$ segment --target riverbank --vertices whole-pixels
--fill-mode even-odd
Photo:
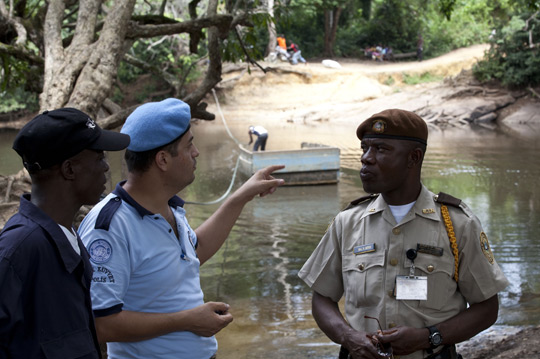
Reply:
[[[241,76],[242,69],[229,72],[223,77],[228,81],[217,91],[222,111],[228,122],[242,129],[239,133],[246,136],[248,124],[261,123],[272,130],[280,127],[308,133],[315,127],[330,133],[328,137],[340,137],[341,133],[349,132],[356,147],[358,142],[353,133],[358,123],[371,113],[393,106],[418,111],[429,111],[434,117],[429,117],[431,133],[444,131],[449,127],[461,129],[460,136],[472,136],[469,130],[471,124],[464,118],[455,122],[448,120],[447,127],[436,120],[435,114],[444,119],[446,115],[446,104],[455,103],[456,112],[466,100],[473,102],[473,93],[483,95],[483,88],[471,87],[465,76],[457,77],[466,66],[453,65],[442,60],[394,64],[366,62],[356,63],[343,61],[341,70],[326,68],[318,63],[310,63],[306,66],[270,65],[283,68],[264,77],[258,71],[252,71],[253,77],[245,73]],[[538,357],[539,339],[539,327],[493,327],[459,346],[466,359]],[[446,80],[412,85],[400,82],[399,75],[417,68],[423,71],[430,69],[429,64],[452,70]],[[12,210],[16,210],[19,194],[29,189],[29,180],[22,174],[11,183],[10,199]],[[217,117],[215,127],[220,127],[216,102],[211,97],[207,100]],[[467,55],[463,51],[453,54],[452,58],[463,58]],[[285,146],[289,141],[284,130],[281,141]],[[471,107],[465,107],[462,114],[472,113]],[[489,123],[473,125],[490,128]],[[461,96],[445,97],[460,92]],[[5,192],[0,192],[0,199],[5,198]],[[0,213],[5,214],[4,207],[0,206]],[[390,78],[396,79],[393,84],[388,83]],[[274,135],[271,139],[272,145],[276,143]],[[267,358],[278,358],[269,353]],[[339,138],[335,141],[344,141]]]

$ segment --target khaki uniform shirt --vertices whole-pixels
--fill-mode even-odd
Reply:
[[[467,303],[472,304],[486,300],[505,288],[509,283],[494,259],[479,220],[466,205],[461,204],[459,208],[447,205],[456,235],[459,253],[458,282],[454,280],[454,258],[449,239],[440,210],[441,205],[435,201],[436,196],[423,186],[420,195],[412,208],[398,225],[383,196],[374,197],[338,214],[315,250],[299,272],[299,276],[315,291],[337,302],[345,295],[345,316],[353,329],[374,332],[378,329],[377,321],[364,318],[365,314],[379,319],[384,330],[397,326],[407,326],[419,328],[437,324],[454,316],[466,309]],[[411,262],[406,256],[407,249],[416,249],[419,243],[429,248],[442,249],[442,256],[419,252],[414,262],[416,276],[428,276],[428,300],[396,300],[394,292],[397,275],[409,275]],[[375,251],[355,254],[356,246],[375,244]],[[422,358],[428,355],[420,351],[400,358]]]

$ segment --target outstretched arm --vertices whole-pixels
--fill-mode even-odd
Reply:
[[[366,332],[358,331],[349,326],[339,309],[338,303],[334,302],[333,300],[314,291],[312,301],[312,313],[320,329],[334,342],[342,345],[347,348],[352,358],[373,359],[381,358],[377,353],[376,347],[371,340]]]
[[[250,140],[248,144],[251,144],[253,141],[252,132],[250,131],[248,132],[250,139]]]
[[[133,342],[145,340],[160,336],[169,333],[179,331],[190,331],[198,335],[206,337],[214,335],[229,324],[233,319],[232,315],[228,312],[229,307],[227,303],[209,302],[192,309],[173,313],[147,313],[128,311],[123,311],[103,317],[97,317],[95,321],[99,343],[112,342]]]
[[[284,184],[284,180],[280,179],[275,179],[271,174],[276,171],[285,167],[281,165],[275,165],[264,168],[258,171],[235,192],[222,204],[216,212],[195,230],[198,240],[197,254],[201,263],[201,265],[214,255],[224,242],[228,236],[246,203],[252,200],[257,194],[261,197],[272,193],[280,186]]]
[[[455,316],[445,321],[435,325],[441,334],[443,341],[443,345],[450,344],[455,344],[471,338],[483,330],[487,329],[496,321],[498,314],[498,295],[495,295],[490,298],[482,302],[473,304],[468,308]],[[420,350],[429,348],[429,330],[425,328],[397,327],[388,332],[377,336],[382,343],[391,343],[395,354],[404,355]]]

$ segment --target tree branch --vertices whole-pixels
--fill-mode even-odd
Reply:
[[[134,22],[130,22],[129,26],[129,30],[126,35],[126,38],[131,38],[135,39],[140,38],[146,38],[165,35],[170,35],[182,33],[193,33],[209,27],[216,26],[220,31],[224,31],[228,33],[233,16],[228,14],[219,14],[202,18],[180,22],[154,25],[141,24]]]
[[[26,29],[23,25],[21,20],[19,17],[13,16],[13,8],[11,7],[9,13],[6,7],[4,1],[0,1],[0,15],[5,18],[8,24],[10,24],[15,30],[17,34],[17,39],[14,46],[22,46],[26,43],[27,39],[27,33]]]
[[[40,66],[44,66],[44,59],[41,57],[36,55],[30,51],[23,47],[18,47],[1,43],[0,44],[0,53],[9,55],[16,58],[20,60],[26,61],[34,65]]]

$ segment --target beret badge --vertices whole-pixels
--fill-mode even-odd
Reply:
[[[372,128],[373,132],[380,134],[385,132],[386,126],[386,122],[380,119],[373,122]]]

